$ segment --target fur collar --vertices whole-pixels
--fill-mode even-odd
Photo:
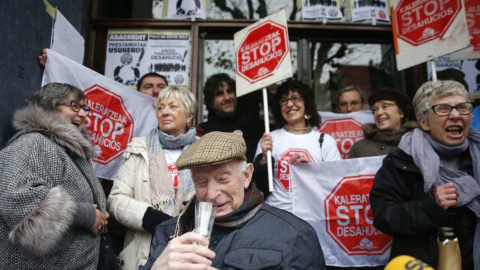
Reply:
[[[22,135],[28,133],[37,132],[42,134],[50,139],[62,147],[83,158],[90,158],[93,154],[93,148],[88,134],[85,128],[80,131],[72,124],[55,112],[48,112],[37,106],[30,105],[23,109],[16,111],[13,118],[13,126],[19,131],[9,140],[8,145]]]

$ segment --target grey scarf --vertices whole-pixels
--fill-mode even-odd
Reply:
[[[399,143],[398,147],[408,154],[412,156],[414,162],[419,168],[424,178],[424,192],[428,193],[434,188],[441,186],[449,182],[455,183],[459,194],[457,202],[458,206],[466,205],[469,209],[473,211],[477,217],[477,223],[474,241],[474,249],[473,253],[475,269],[480,269],[480,198],[480,132],[472,128],[470,129],[466,139],[461,145],[455,146],[447,146],[439,142],[432,139],[428,133],[418,128],[416,128],[413,132],[409,132],[404,135]],[[450,169],[440,164],[440,159],[439,155],[452,157],[458,155],[468,149],[472,160],[474,174],[474,178],[462,171],[458,170]]]
[[[196,136],[196,129],[192,127],[184,134],[179,135],[181,136],[175,137],[167,134],[161,131],[160,129],[156,128],[150,131],[149,137],[155,137],[159,138],[160,145],[164,148],[169,149],[173,149],[181,147],[192,144],[195,140]]]

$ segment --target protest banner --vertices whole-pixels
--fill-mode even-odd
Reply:
[[[350,149],[354,143],[365,138],[361,126],[364,124],[375,122],[371,111],[361,111],[345,114],[341,114],[330,112],[319,111],[322,121],[319,131],[330,135],[337,141],[337,146],[342,159],[347,159],[349,155]]]
[[[155,110],[153,106],[154,98],[150,97],[112,80],[77,63],[51,50],[47,50],[48,59],[45,69],[42,85],[55,82],[60,83],[68,83],[84,91],[86,95],[86,104],[92,109],[86,120],[85,126],[91,138],[95,153],[93,160],[96,173],[98,177],[113,180],[122,162],[122,154],[133,137],[145,136],[158,125]]]
[[[265,132],[269,133],[269,122],[267,92],[266,87],[278,81],[292,77],[292,71],[286,13],[285,9],[282,9],[276,12],[234,34],[234,38],[236,73],[236,93],[237,97],[241,96],[262,88],[264,113]],[[273,192],[273,181],[271,155],[271,151],[267,150],[267,165],[269,190]]]
[[[290,49],[285,9],[281,10],[241,30],[234,35],[234,40],[236,64],[236,81],[237,97],[241,96],[292,76],[292,68],[290,54]]]
[[[480,58],[480,2],[477,0],[464,0],[465,8],[466,12],[467,26],[469,30],[470,38],[470,46],[466,48],[459,51],[455,52],[450,55],[451,60],[477,59]]]
[[[469,44],[469,35],[465,15],[465,11],[462,0],[434,0],[426,1],[392,0],[392,25],[394,37],[397,65],[398,70],[402,70],[409,67],[422,63],[467,47]]]
[[[291,183],[293,207],[293,213],[311,224],[316,231],[319,238],[327,265],[345,267],[354,267],[384,265],[388,262],[392,241],[391,237],[380,232],[373,225],[373,218],[369,200],[369,195],[373,182],[376,173],[381,166],[384,155],[374,157],[360,158],[320,163],[302,163],[291,167]]]

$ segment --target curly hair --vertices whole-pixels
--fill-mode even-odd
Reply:
[[[236,93],[235,82],[228,74],[224,73],[219,73],[211,76],[206,80],[205,85],[203,90],[204,100],[204,104],[206,105],[209,115],[211,114],[215,114],[213,107],[213,103],[216,93],[216,92],[221,86],[222,82],[225,82],[234,92],[236,97]]]
[[[317,111],[313,89],[309,86],[298,80],[290,79],[281,84],[278,88],[276,92],[275,100],[277,101],[273,109],[275,120],[275,124],[277,128],[281,128],[286,124],[286,120],[282,117],[280,102],[281,98],[288,95],[290,91],[299,93],[302,98],[304,102],[305,108],[305,115],[310,117],[309,119],[305,119],[306,124],[315,127],[319,128],[321,123],[321,118]]]

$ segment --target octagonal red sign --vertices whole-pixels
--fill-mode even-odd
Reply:
[[[326,120],[322,124],[319,131],[331,135],[337,142],[337,146],[341,155],[342,159],[347,159],[349,155],[350,149],[354,143],[364,138],[362,127],[361,129],[362,124],[353,118],[349,117],[350,118],[343,118]]]
[[[395,22],[397,37],[405,41],[414,46],[418,46],[435,39],[441,38],[449,28],[456,17],[459,13],[462,7],[461,0],[436,0],[422,1],[400,0],[394,11]]]
[[[284,191],[291,192],[290,177],[291,179],[290,168],[290,164],[289,164],[291,157],[295,154],[303,154],[308,158],[313,161],[315,160],[313,158],[307,150],[303,149],[289,148],[283,154],[277,161],[277,178],[280,182],[282,187],[283,187]]]
[[[373,218],[369,200],[369,195],[375,175],[358,175],[345,177],[336,185],[332,191],[326,198],[324,202],[326,217],[326,227],[327,233],[341,248],[347,255],[380,255],[385,253],[391,245],[392,241],[392,237],[384,234],[377,230],[373,225]]]
[[[480,2],[477,0],[465,0],[464,3],[465,4],[467,24],[471,38],[470,43],[474,50],[475,51],[480,51]]]
[[[288,42],[288,32],[286,27],[275,22],[268,20],[251,29],[245,36],[236,52],[236,59],[240,62],[236,64],[236,73],[252,84],[265,78],[272,76],[277,68],[278,68],[289,51]]]
[[[98,85],[94,85],[84,91],[86,98],[86,104],[92,108],[85,125],[91,137],[91,141],[94,146],[95,155],[92,159],[97,163],[105,165],[114,160],[123,153],[133,136],[134,126],[133,118],[125,107],[122,97],[107,89]]]

